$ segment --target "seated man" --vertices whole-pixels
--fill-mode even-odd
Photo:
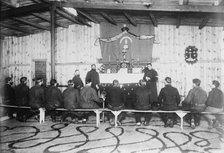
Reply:
[[[55,79],[51,79],[50,83],[50,87],[47,88],[46,95],[46,108],[50,114],[52,121],[55,122],[56,120],[56,115],[57,113],[55,109],[58,108],[62,107],[63,101],[62,94],[60,90],[57,86],[57,81]]]
[[[5,84],[3,88],[3,104],[10,105],[15,105],[15,92],[13,86],[12,88],[13,82],[11,77],[6,77],[5,80]],[[13,108],[8,108],[7,107],[6,112],[9,118],[13,118],[13,114],[16,110]]]
[[[142,80],[139,81],[139,86],[136,88],[134,96],[135,97],[134,104],[134,108],[138,110],[149,110],[151,109],[150,92],[146,86],[146,81]],[[151,118],[151,113],[140,112],[136,112],[135,115],[136,121],[136,125],[140,126],[141,124],[141,117],[144,117],[145,119],[146,120],[142,123],[146,126],[150,124],[149,123]]]
[[[20,80],[20,84],[15,87],[15,94],[16,100],[15,102],[17,106],[28,106],[29,94],[29,87],[25,84],[27,84],[27,79],[26,77],[22,77]],[[21,109],[21,108],[17,110],[17,115],[16,117],[18,121],[25,122],[29,113],[29,110],[27,109]]]
[[[187,96],[183,102],[184,105],[186,103],[190,105],[189,111],[190,109],[191,113],[186,115],[185,117],[190,124],[193,129],[196,127],[194,126],[199,126],[200,122],[200,116],[201,118],[200,112],[204,111],[205,107],[205,103],[207,99],[207,95],[206,91],[203,90],[200,86],[201,81],[198,79],[193,79],[193,89],[190,90]]]
[[[87,81],[85,86],[81,89],[80,93],[81,97],[81,100],[79,104],[81,108],[89,108],[96,109],[100,107],[98,106],[100,105],[96,104],[102,102],[97,95],[97,93],[95,89],[91,87],[91,82],[89,81]],[[83,118],[82,122],[86,122],[88,118],[89,114],[90,115],[89,113],[85,113],[84,117]]]
[[[109,88],[108,89],[107,93],[106,98],[107,107],[112,110],[116,111],[121,110],[125,108],[125,97],[123,92],[119,85],[119,84],[118,80],[114,80],[113,82],[113,86]],[[117,124],[120,125],[121,125],[121,121],[123,118],[123,113],[122,113],[118,116],[118,120]],[[109,114],[109,120],[111,124],[113,121],[112,119],[113,115],[114,114]]]
[[[79,113],[75,112],[69,111],[73,109],[79,108],[80,96],[79,89],[74,88],[74,82],[71,80],[69,80],[68,83],[68,88],[63,91],[63,98],[64,104],[64,108],[68,109],[68,111],[63,112],[62,119],[63,122],[66,118],[66,117],[70,116],[72,118],[78,114]]]
[[[206,107],[207,106],[205,110],[207,112],[215,113],[219,113],[223,111],[224,100],[224,96],[222,91],[219,89],[218,88],[220,84],[217,80],[213,80],[212,83],[212,89],[209,93],[206,103]],[[207,114],[204,116],[208,119],[209,127],[207,128],[212,129],[213,127],[217,127],[219,123],[220,118],[221,120],[221,115]]]
[[[177,88],[173,87],[172,87],[171,83],[171,79],[170,77],[166,77],[165,80],[165,87],[161,89],[158,99],[162,110],[169,111],[174,111],[178,109],[178,106],[180,102],[180,96],[178,91]],[[175,113],[160,113],[161,117],[165,125],[163,126],[168,127],[168,126],[173,128],[174,122],[176,115]]]
[[[45,90],[43,86],[42,87],[43,83],[43,79],[41,78],[37,78],[35,81],[35,86],[31,87],[29,94],[29,105],[32,109],[33,114],[29,114],[32,115],[37,115],[38,113],[38,109],[41,108],[45,107]]]

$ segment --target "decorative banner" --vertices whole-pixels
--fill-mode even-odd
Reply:
[[[198,61],[197,57],[198,59],[198,52],[197,54],[198,49],[194,46],[188,46],[185,50],[185,59],[186,63],[191,64],[193,64],[197,62]]]
[[[135,27],[131,25],[128,25],[124,26],[123,24],[119,24],[116,26],[106,23],[101,23],[100,26],[101,38],[99,38],[100,43],[101,47],[102,57],[102,62],[117,62],[117,60],[121,61],[125,58],[127,61],[131,61],[132,59],[136,61],[144,61],[151,62],[152,58],[152,52],[154,37],[154,27],[150,25],[146,24],[140,24]]]

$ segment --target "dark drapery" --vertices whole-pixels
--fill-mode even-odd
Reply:
[[[106,42],[100,41],[102,56],[102,62],[116,62],[116,59],[120,59],[118,60],[121,61],[123,57],[122,54],[122,50],[125,43],[127,43],[129,48],[127,51],[126,55],[126,59],[130,62],[132,58],[135,61],[144,61],[151,62],[152,58],[152,51],[154,38],[149,39],[145,40],[140,40],[134,36],[128,33],[127,33],[120,38],[112,42]],[[108,23],[101,23],[100,26],[100,37],[103,38],[110,38],[122,33],[121,29],[123,26],[123,24],[117,24],[117,26],[112,25]],[[129,32],[139,36],[142,35],[154,35],[154,28],[152,25],[146,24],[139,24],[135,27],[129,24],[125,25],[129,28]],[[125,41],[124,37],[128,38]]]

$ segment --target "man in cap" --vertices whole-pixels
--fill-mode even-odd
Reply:
[[[46,93],[46,108],[48,111],[50,115],[53,122],[57,121],[56,120],[56,116],[58,115],[58,112],[54,109],[62,107],[63,103],[63,99],[62,94],[60,90],[57,86],[58,85],[57,80],[53,79],[51,79],[50,84],[51,85],[47,88]]]
[[[209,92],[208,97],[206,103],[206,108],[205,110],[206,112],[217,113],[223,112],[224,98],[223,92],[219,89],[220,84],[219,81],[215,80],[213,80],[212,83],[212,90]],[[222,117],[221,115],[207,114],[205,116],[208,120],[209,127],[207,128],[212,129],[213,127],[217,127],[219,124],[220,120]]]
[[[207,99],[207,95],[206,91],[201,88],[200,86],[201,82],[200,80],[196,78],[197,79],[193,79],[193,87],[189,92],[187,96],[184,100],[183,103],[186,103],[190,105],[190,109],[191,113],[186,115],[185,117],[190,124],[190,125],[193,129],[197,126],[199,126],[200,122],[200,116],[201,118],[200,112],[204,111],[205,107],[205,103]]]
[[[16,103],[17,106],[28,106],[29,98],[29,87],[27,85],[27,77],[21,77],[20,80],[20,84],[15,87],[15,91]],[[18,109],[17,112],[17,120],[24,122],[25,122],[29,113],[29,110],[25,109]]]
[[[45,107],[46,98],[45,97],[45,90],[43,86],[42,87],[43,83],[43,79],[42,78],[39,78],[35,79],[35,86],[31,87],[29,94],[29,105],[32,109],[33,113],[30,115],[37,115],[38,113],[38,109],[41,108]]]
[[[178,109],[178,106],[180,102],[180,96],[178,91],[177,88],[173,87],[171,84],[172,82],[170,77],[166,77],[165,80],[165,87],[161,89],[158,99],[158,100],[160,104],[161,109],[167,111],[174,111]],[[173,127],[174,123],[174,121],[176,118],[176,114],[174,113],[160,113],[161,117],[165,125],[163,126],[168,127]]]
[[[146,67],[143,71],[144,73],[143,80],[146,81],[146,86],[151,92],[151,97],[150,95],[151,100],[153,103],[157,103],[158,99],[157,86],[156,84],[158,79],[158,75],[157,71],[152,68],[152,64],[150,63],[148,63]]]
[[[134,94],[135,92],[134,97],[135,97],[134,104],[134,108],[138,110],[150,110],[151,108],[151,102],[150,97],[151,93],[150,92],[146,87],[146,82],[143,80],[139,80],[139,85],[140,86],[136,87]],[[140,112],[136,112],[135,115],[136,121],[136,125],[138,125],[138,126],[142,124],[141,121],[141,117],[143,117],[145,118],[145,122],[144,120],[143,125],[147,126],[147,124],[148,126],[151,118],[151,113],[143,112],[144,113]]]

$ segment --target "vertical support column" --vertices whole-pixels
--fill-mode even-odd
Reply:
[[[55,28],[56,16],[55,14],[56,6],[54,2],[53,3],[52,1],[50,10],[51,20],[51,78],[54,79],[55,77],[55,48],[56,42],[55,44],[56,40],[56,30]]]

